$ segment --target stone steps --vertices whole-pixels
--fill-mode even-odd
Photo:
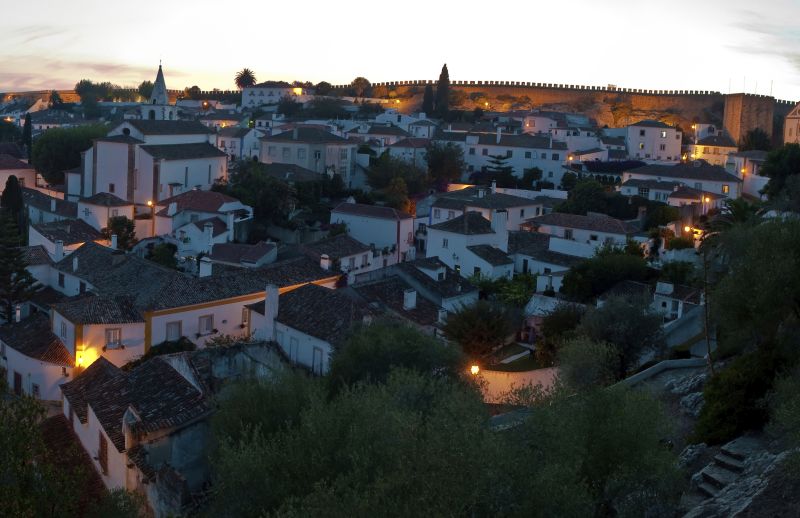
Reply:
[[[745,460],[747,455],[743,452],[741,452],[734,448],[729,444],[721,447],[721,453],[741,462]]]
[[[727,453],[722,451],[713,458],[715,464],[730,471],[740,473],[744,471],[745,466],[743,459],[734,457]]]
[[[706,497],[713,498],[720,494],[720,490],[714,486],[710,484],[703,482],[697,486],[698,491]]]
[[[701,475],[703,480],[719,489],[722,489],[734,480],[735,480],[738,474],[727,469],[714,464],[710,464],[701,471]]]

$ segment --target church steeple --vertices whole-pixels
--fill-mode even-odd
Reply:
[[[149,101],[149,104],[154,105],[159,105],[163,106],[168,104],[168,95],[163,73],[161,64],[159,64],[157,75]]]

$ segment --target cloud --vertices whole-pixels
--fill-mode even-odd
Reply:
[[[739,14],[739,20],[732,24],[734,28],[743,31],[751,36],[750,40],[747,44],[739,43],[727,46],[738,52],[756,55],[777,57],[785,60],[794,68],[796,72],[800,72],[800,30],[793,22],[800,14],[800,10],[793,6],[783,6],[769,18],[765,14],[748,10],[742,10]]]

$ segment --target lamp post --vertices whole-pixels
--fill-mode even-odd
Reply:
[[[155,237],[155,217],[154,219],[155,207],[154,203],[152,200],[148,200],[146,205],[150,208],[151,230],[151,237]]]

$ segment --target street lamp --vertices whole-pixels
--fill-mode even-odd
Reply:
[[[155,206],[153,201],[152,200],[148,200],[146,205],[150,208],[151,228],[151,237],[155,237],[155,220],[154,216]]]
[[[477,364],[473,364],[470,368],[470,372],[473,376],[477,376],[480,372],[480,368]]]

